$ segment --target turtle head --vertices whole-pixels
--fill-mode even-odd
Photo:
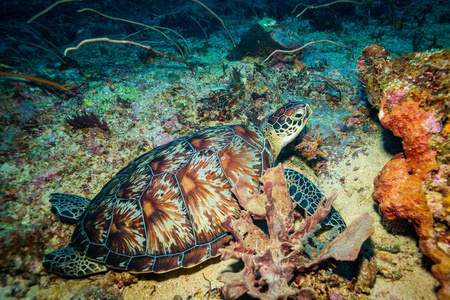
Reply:
[[[272,159],[275,161],[281,150],[284,147],[295,139],[301,131],[312,114],[312,109],[307,103],[297,102],[290,102],[281,107],[274,113],[267,117],[261,125],[260,129],[269,142],[272,148]]]

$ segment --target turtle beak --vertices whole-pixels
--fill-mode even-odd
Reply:
[[[308,114],[307,117],[308,118],[312,115],[313,111],[310,105],[306,104]]]

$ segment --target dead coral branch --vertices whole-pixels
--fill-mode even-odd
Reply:
[[[162,31],[163,30],[168,30],[175,33],[176,34],[182,38],[185,43],[187,47],[189,47],[185,39],[180,35],[174,31],[168,28],[159,27],[155,26],[151,26],[141,23],[121,18],[118,18],[106,15],[96,10],[89,8],[84,8],[77,11],[78,13],[88,11],[94,12],[106,18],[107,18],[128,23],[135,25],[137,25],[150,29],[159,33],[175,46],[183,57],[184,59],[184,52],[182,48],[180,47],[178,43],[173,40]]]
[[[162,56],[173,61],[176,61],[182,63],[186,65],[190,68],[193,73],[195,73],[195,71],[192,65],[186,61],[179,59],[175,58],[155,49],[149,46],[144,45],[136,42],[124,40],[114,40],[107,38],[95,38],[93,39],[87,39],[80,42],[76,47],[72,47],[68,48],[64,51],[64,55],[67,55],[68,52],[74,50],[78,50],[83,44],[95,42],[106,42],[118,44],[129,44],[137,46],[146,49]]]
[[[55,3],[48,7],[44,10],[34,16],[27,21],[27,23],[31,23],[32,22],[39,17],[46,13],[52,9],[56,6],[62,3],[68,2],[79,1],[85,1],[83,0],[62,0],[55,2]]]
[[[268,57],[261,62],[261,64],[262,64],[269,60],[274,54],[279,53],[291,53],[289,54],[295,53],[301,50],[310,45],[318,43],[330,43],[337,46],[348,49],[351,53],[350,54],[350,59],[353,59],[353,50],[349,47],[337,43],[329,40],[318,40],[320,41],[315,41],[307,43],[304,45],[298,48],[291,50],[276,50],[271,53]]]
[[[339,0],[340,1],[335,1],[330,3],[318,5],[312,5],[308,6],[301,12],[297,15],[296,14],[296,18],[300,17],[303,14],[308,10],[310,9],[314,9],[326,7],[339,3],[351,3],[357,5],[364,5],[374,1],[372,0],[360,2],[353,1]],[[303,4],[297,4],[292,12],[293,13],[295,12],[298,6],[302,5]]]
[[[300,3],[301,4],[296,5],[292,13],[294,13],[298,7],[298,6],[302,5],[307,7],[306,8],[298,14],[297,13],[296,18],[300,17],[303,14],[308,10],[311,9],[315,9],[332,6],[333,5],[339,3],[349,3],[357,5],[366,5],[370,3],[376,1],[374,0],[370,0],[359,2],[347,0],[340,0],[329,3],[318,5],[312,5],[308,6]],[[392,18],[391,16],[392,24],[392,29],[395,30],[396,16],[395,9],[394,5],[391,0],[382,0],[382,1],[387,3],[390,7],[391,11]]]
[[[234,48],[235,46],[236,48],[236,43],[233,37],[226,26],[223,20],[208,7],[200,1],[196,0],[191,0],[191,1],[196,3],[200,5],[206,9],[208,11],[216,18],[221,22],[222,26],[225,30],[229,36],[232,42]]]

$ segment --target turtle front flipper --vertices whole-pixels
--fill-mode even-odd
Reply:
[[[289,192],[292,200],[295,202],[311,216],[317,209],[320,202],[324,196],[316,186],[306,177],[297,171],[289,169],[285,169],[284,173],[289,188]],[[347,227],[345,222],[336,209],[332,207],[329,214],[322,222],[324,225],[331,226],[339,233],[343,232]]]
[[[51,195],[50,202],[52,205],[52,210],[55,214],[63,223],[68,224],[75,224],[76,222],[85,210],[89,204],[91,200],[87,198],[69,194],[53,193]]]
[[[76,278],[84,276],[91,275],[97,273],[105,272],[109,269],[105,265],[94,261],[79,253],[73,250],[71,247],[67,246],[67,247],[54,251],[50,253],[45,256],[42,262],[44,266],[48,271],[49,273],[53,273],[58,275],[62,277],[71,278]]]

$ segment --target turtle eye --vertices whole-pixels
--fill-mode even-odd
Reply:
[[[300,112],[290,117],[294,120],[297,121],[303,118],[304,115],[303,112]]]

